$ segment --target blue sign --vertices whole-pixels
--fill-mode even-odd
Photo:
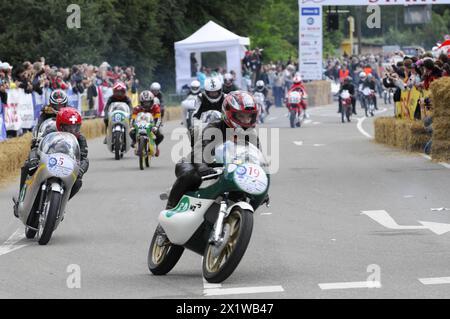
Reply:
[[[307,8],[302,8],[302,16],[320,16],[320,10],[322,10],[318,7],[309,7]]]
[[[6,139],[7,138],[7,134],[5,125],[4,120],[4,115],[2,102],[0,100],[0,141],[2,141]]]

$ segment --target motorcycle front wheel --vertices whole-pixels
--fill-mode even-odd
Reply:
[[[293,109],[290,113],[290,124],[291,128],[295,128],[296,126],[297,112],[294,110]]]
[[[122,133],[120,132],[114,132],[113,135],[112,139],[113,139],[114,146],[115,160],[118,161],[121,159],[121,141]]]
[[[206,247],[203,260],[203,274],[205,279],[210,283],[221,283],[230,277],[239,264],[246,251],[250,241],[253,229],[253,213],[248,210],[243,210],[239,208],[235,208],[224,222],[224,229],[228,229],[229,233],[228,240],[218,255],[216,251],[217,247],[211,244]]]
[[[55,228],[61,201],[63,196],[58,192],[52,191],[47,195],[47,198],[44,204],[44,208],[39,218],[39,223],[37,235],[38,235],[38,241],[39,245],[47,245],[50,240],[52,235]]]
[[[147,150],[146,152],[147,144],[147,140],[143,139],[145,138],[140,138],[139,141],[138,152],[139,160],[139,164],[140,170],[144,170],[144,164],[145,160],[147,157]]]
[[[157,276],[161,276],[165,275],[171,271],[175,266],[178,262],[182,255],[184,251],[184,247],[171,244],[169,240],[163,235],[163,231],[161,226],[159,226],[155,232],[149,249],[148,256],[148,267],[151,273]],[[165,241],[160,246],[157,242],[161,240]]]

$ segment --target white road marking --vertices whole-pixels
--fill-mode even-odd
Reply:
[[[381,283],[377,281],[366,281],[362,282],[354,282],[332,283],[325,283],[319,284],[319,287],[323,290],[331,290],[350,289],[354,289],[367,288],[371,289],[374,288],[378,288],[378,289],[382,287]]]
[[[278,119],[278,117],[270,117],[266,120],[271,121]]]
[[[384,210],[379,210],[375,211],[363,211],[362,214],[365,215],[369,217],[381,225],[389,229],[396,230],[415,230],[426,229],[426,227],[424,226],[402,226],[398,225],[396,221],[389,215],[389,213]]]
[[[374,138],[371,135],[365,131],[362,125],[365,120],[368,118],[364,117],[363,118],[359,118],[358,121],[357,127],[358,129],[361,133],[363,135],[370,139]]]
[[[450,224],[439,223],[422,221],[417,221],[423,226],[404,226],[398,225],[396,221],[389,215],[389,213],[384,210],[379,210],[377,211],[363,211],[361,215],[366,215],[381,225],[389,229],[396,230],[420,230],[427,229],[438,235],[442,235],[450,231]]]
[[[250,294],[273,293],[277,293],[284,292],[284,290],[282,286],[265,286],[261,287],[252,287],[234,288],[230,288],[208,289],[203,292],[205,296],[218,296],[233,295]]]
[[[431,208],[431,211],[439,211],[437,212],[446,211],[450,211],[450,210],[449,208],[445,208],[444,207],[440,208]]]
[[[30,245],[32,243],[20,244],[18,243],[23,240],[25,238],[24,231],[19,229],[10,237],[3,245],[0,246],[0,256],[5,255],[12,252],[20,249]]]
[[[450,164],[448,163],[443,162],[439,162],[438,164],[448,169],[450,169]],[[426,154],[419,154],[423,157],[428,160],[432,161],[432,157]]]
[[[372,137],[368,132],[367,133],[364,129],[362,125],[363,123],[367,118],[368,117],[361,117],[363,118],[358,118],[358,122],[357,127],[358,129],[361,133],[363,135],[370,139],[373,139],[373,135]],[[385,108],[377,112],[374,113],[379,114],[386,112],[389,109]]]
[[[413,198],[416,196],[412,195],[405,195],[404,198],[407,199]]]
[[[309,119],[306,120],[305,119],[303,123],[306,124],[311,124],[313,121]]]
[[[448,169],[450,169],[450,164],[441,162],[439,164],[443,166]]]
[[[317,147],[322,147],[327,145],[324,144],[315,144],[312,146]]]
[[[267,216],[274,215],[272,213],[261,213],[261,216]]]
[[[434,278],[424,278],[418,279],[422,284],[427,285],[435,285],[450,284],[450,277],[438,277]]]
[[[438,223],[433,222],[429,222],[419,221],[422,225],[431,231],[438,235],[442,235],[448,233],[446,232],[450,232],[450,224]]]
[[[311,124],[315,125],[319,125],[322,123],[320,122],[314,122]]]
[[[294,141],[293,143],[298,146],[303,146],[304,142],[303,144],[303,141]]]

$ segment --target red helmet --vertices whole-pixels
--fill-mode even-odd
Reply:
[[[113,87],[113,93],[115,97],[125,97],[127,89],[125,84],[122,82],[116,82],[114,86]]]
[[[67,107],[68,108],[63,108],[59,111],[57,115],[56,122],[57,130],[61,132],[66,132],[71,133],[78,137],[80,134],[81,126],[82,122],[82,118],[80,114],[77,110],[73,108]]]
[[[231,93],[227,95],[223,103],[223,110],[225,123],[231,128],[251,128],[255,127],[257,121],[258,113],[258,108],[253,96],[246,92],[241,91],[237,91]]]

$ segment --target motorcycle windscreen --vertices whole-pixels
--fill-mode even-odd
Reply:
[[[73,134],[62,132],[55,132],[47,135],[45,137],[40,144],[39,149],[42,153],[49,155],[56,154],[64,154],[68,156],[75,161],[80,161],[80,148],[78,142],[76,138]]]
[[[226,165],[231,164],[235,164],[239,165],[244,163],[253,164],[263,167],[263,168],[268,166],[268,162],[263,154],[254,144],[248,143],[245,145],[238,144],[228,141],[227,142],[216,147],[215,152],[215,162],[218,164],[222,164]]]
[[[125,103],[117,102],[111,104],[109,111],[111,113],[115,111],[121,111],[130,114],[130,110],[129,106]]]
[[[136,120],[137,123],[145,122],[146,123],[152,123],[153,121],[153,117],[151,113],[146,112],[142,112],[138,114]]]
[[[38,135],[37,133],[38,138],[42,138],[50,133],[57,132],[56,122],[55,119],[49,119],[45,121],[44,121],[39,128]]]

